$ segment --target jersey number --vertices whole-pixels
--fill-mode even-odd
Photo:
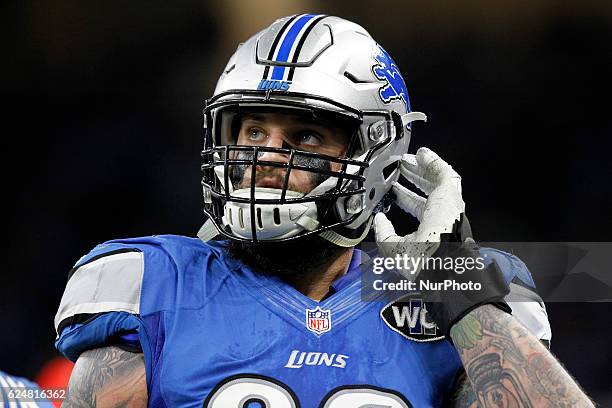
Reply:
[[[295,392],[285,384],[272,378],[253,374],[246,374],[229,377],[222,381],[213,389],[204,402],[203,408],[300,408],[300,403]],[[338,387],[329,392],[323,399],[319,405],[320,408],[412,408],[410,402],[403,396],[395,391],[367,385],[355,385]]]

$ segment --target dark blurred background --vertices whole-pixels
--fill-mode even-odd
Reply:
[[[426,112],[430,122],[415,129],[411,150],[426,144],[452,163],[462,176],[471,223],[478,239],[493,241],[610,241],[612,196],[610,75],[612,71],[612,4],[608,1],[435,1],[239,1],[25,1],[3,2],[0,8],[3,45],[1,77],[3,151],[5,266],[1,304],[0,369],[33,378],[44,362],[55,356],[53,318],[70,268],[78,258],[102,241],[114,238],[166,233],[194,235],[203,220],[199,176],[203,100],[212,94],[218,76],[236,45],[280,16],[307,11],[338,15],[361,23],[393,56],[405,76],[414,109]],[[610,338],[612,303],[547,305],[553,329],[552,349],[600,406],[612,406]]]

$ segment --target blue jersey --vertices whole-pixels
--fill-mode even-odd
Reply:
[[[47,397],[49,394],[52,398],[60,400],[65,397],[64,390],[48,390],[50,391],[41,390],[38,385],[24,378],[12,376],[0,371],[0,407],[15,408],[54,408],[53,404]]]
[[[110,241],[97,247],[79,261],[72,271],[55,321],[58,335],[56,347],[74,361],[82,351],[111,343],[124,333],[136,333],[145,359],[150,407],[339,407],[378,406],[401,407],[439,407],[452,391],[457,376],[462,370],[461,362],[453,346],[428,325],[424,313],[415,313],[416,302],[388,304],[362,301],[359,266],[361,253],[355,250],[349,271],[334,283],[334,293],[320,302],[312,300],[277,278],[262,276],[228,256],[225,244],[178,236],[155,236],[142,238]],[[525,273],[531,283],[531,278],[523,263],[513,265],[510,254],[492,254],[501,258],[509,282]]]

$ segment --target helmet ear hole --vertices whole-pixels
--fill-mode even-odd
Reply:
[[[399,162],[394,162],[394,163],[387,165],[382,171],[384,180],[387,182],[398,168]]]
[[[395,140],[399,140],[404,137],[404,128],[400,114],[395,111],[392,111],[391,114],[396,133]]]

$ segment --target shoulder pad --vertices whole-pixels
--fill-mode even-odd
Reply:
[[[216,292],[232,268],[222,245],[202,243],[199,239],[173,235],[163,235],[110,241],[98,246],[77,262],[70,272],[68,282],[55,318],[56,337],[56,348],[71,360],[75,361],[83,350],[94,348],[117,340],[117,336],[126,332],[137,332],[143,351],[147,348],[148,337],[156,338],[157,323],[161,314],[173,311],[177,308],[199,308]]]
[[[494,248],[485,247],[481,247],[480,252],[484,257],[486,263],[495,261],[504,275],[507,283],[519,280],[525,285],[532,288],[536,287],[530,272],[524,262],[514,255]]]
[[[55,318],[55,325],[58,335],[66,325],[77,323],[93,315],[109,312],[124,312],[136,315],[149,313],[159,310],[171,308],[175,303],[177,281],[182,280],[198,281],[198,277],[193,275],[200,272],[197,268],[189,268],[195,258],[218,257],[218,249],[203,243],[197,239],[172,235],[166,235],[116,240],[109,241],[96,247],[88,254],[81,258],[69,272],[68,282]],[[197,291],[197,287],[191,287],[192,292]]]
[[[164,240],[156,237],[145,237],[130,239],[109,241],[96,247],[88,254],[80,259],[70,271],[68,282],[55,317],[55,326],[57,334],[55,345],[60,352],[74,362],[82,351],[113,342],[117,335],[126,332],[138,332],[143,350],[147,347],[143,320],[141,316],[143,312],[143,290],[147,282],[146,275],[150,276],[157,286],[163,287],[168,295],[162,299],[166,304],[172,301],[175,294],[172,286],[175,282],[176,268],[171,255],[164,248]],[[156,297],[161,290],[154,286],[150,297]],[[155,302],[148,302],[156,306]]]
[[[510,292],[505,298],[506,302],[512,310],[512,315],[516,317],[521,323],[540,339],[550,342],[552,335],[551,329],[544,303],[540,296],[537,294],[534,281],[530,272],[524,262],[514,255],[497,249],[484,247],[479,250],[485,258],[497,263],[505,278],[510,288]]]

